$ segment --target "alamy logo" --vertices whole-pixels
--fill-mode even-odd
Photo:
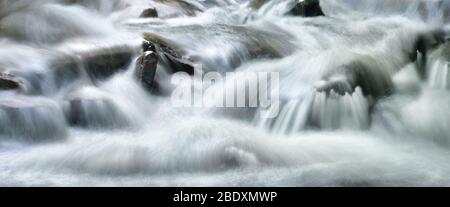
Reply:
[[[171,82],[176,87],[172,94],[171,99],[173,107],[206,107],[229,108],[259,108],[261,118],[275,118],[279,113],[280,108],[279,87],[279,72],[229,72],[222,74],[218,72],[210,72],[204,73],[202,69],[202,65],[195,65],[195,72],[193,77],[183,72],[175,73],[172,77]]]

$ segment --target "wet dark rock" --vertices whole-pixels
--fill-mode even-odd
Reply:
[[[157,52],[156,49],[155,45],[152,43],[148,41],[144,40],[142,44],[142,48],[143,52],[145,52],[150,51],[155,53]]]
[[[64,111],[66,118],[67,122],[72,126],[87,128],[113,128],[122,127],[127,125],[127,120],[123,114],[118,109],[113,102],[107,99],[99,98],[75,98],[66,102],[64,107]]]
[[[140,17],[143,18],[156,18],[158,17],[158,13],[156,9],[154,8],[147,8],[149,9],[145,9],[141,14]]]
[[[295,4],[295,5],[288,13],[289,15],[298,16],[309,17],[324,16],[324,14],[320,6],[320,1],[318,0],[303,0],[299,2]]]
[[[79,78],[82,78],[83,74],[87,74],[88,78],[94,82],[106,79],[119,72],[124,71],[127,69],[132,60],[134,52],[133,49],[127,48],[112,48],[108,49],[93,51],[79,55],[81,57],[66,57],[55,61],[51,66],[54,72],[55,81],[56,85],[62,86]]]
[[[126,70],[128,65],[130,64],[132,60],[133,54],[130,50],[126,49],[117,49],[113,50],[108,50],[104,51],[92,52],[86,55],[83,60],[88,74],[94,79],[104,79],[110,77],[118,72]]]
[[[186,56],[184,51],[180,49],[173,43],[159,36],[151,34],[145,34],[142,46],[142,55],[137,59],[135,69],[135,77],[142,85],[146,90],[155,95],[167,95],[170,91],[170,84],[168,85],[162,80],[158,80],[158,69],[160,65],[169,73],[173,74],[179,72],[183,72],[193,76],[194,72],[194,63]]]
[[[0,90],[11,90],[18,89],[20,86],[19,82],[14,78],[16,77],[10,74],[0,72]]]
[[[155,92],[159,84],[157,83],[156,76],[158,61],[158,56],[156,50],[156,48],[154,44],[148,41],[144,40],[142,45],[142,49],[143,53],[136,61],[135,74],[136,78],[142,85],[146,89],[151,92]]]
[[[193,75],[195,70],[194,67],[194,63],[190,59],[190,58],[185,55],[185,52],[180,49],[173,43],[159,36],[152,34],[146,33],[143,38],[154,45],[160,62],[167,65],[172,70],[171,73],[182,72],[189,73],[187,74]]]
[[[148,89],[152,89],[156,84],[156,80],[155,80],[158,61],[158,57],[155,51],[145,51],[141,57],[137,60],[136,72],[136,76],[139,82],[141,82],[144,87]]]
[[[58,56],[54,56],[53,59],[49,60],[49,70],[35,71],[14,71],[17,76],[21,78],[21,92],[30,95],[53,94],[66,87],[78,82],[96,85],[102,81],[111,77],[116,74],[127,70],[132,61],[137,49],[122,47],[113,47],[106,49],[99,49],[88,52],[74,52],[72,56],[62,54]]]

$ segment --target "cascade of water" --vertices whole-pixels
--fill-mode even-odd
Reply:
[[[46,184],[57,185],[140,185],[141,179],[152,180],[148,185],[247,185],[330,185],[335,186],[360,185],[438,185],[449,182],[448,149],[450,141],[448,125],[449,119],[449,64],[448,37],[439,33],[449,33],[450,2],[440,0],[357,0],[322,0],[319,4],[326,16],[306,18],[287,13],[300,1],[294,0],[113,0],[40,0],[31,2],[23,0],[0,0],[0,78],[7,86],[0,85],[0,185]],[[159,90],[169,93],[175,87],[171,81],[173,72],[180,70],[167,57],[182,54],[180,59],[202,64],[204,72],[217,72],[220,76],[233,71],[245,78],[245,73],[271,72],[279,74],[280,107],[270,109],[280,113],[274,118],[261,117],[264,107],[236,107],[213,109],[173,107],[170,97],[159,96],[146,90],[137,80],[134,64],[144,31],[163,41],[157,51],[159,59],[156,74]],[[224,90],[234,90],[234,82],[227,80],[208,86],[196,87],[202,78],[187,76],[185,87],[191,90],[209,90],[213,94],[207,102],[225,97]],[[155,8],[159,17],[138,19],[143,9]],[[420,77],[418,61],[424,62],[424,77]],[[52,141],[59,143],[35,145],[29,141]],[[235,95],[243,95],[247,86],[241,86]],[[11,147],[15,141],[24,147]],[[417,49],[423,56],[417,59]]]
[[[435,62],[434,62],[430,69],[429,79],[429,83],[430,87],[435,88],[446,89],[450,89],[450,82],[449,84],[450,79],[450,75],[449,71],[450,69],[449,65],[450,63],[447,61],[443,60],[439,60]]]
[[[434,51],[426,57],[426,71],[428,80],[428,84],[431,88],[440,89],[450,89],[450,79],[449,68],[450,70],[449,63],[450,57],[448,52],[449,50],[449,45],[445,44]]]

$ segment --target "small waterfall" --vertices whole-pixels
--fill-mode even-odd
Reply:
[[[345,129],[366,129],[369,127],[370,119],[370,102],[363,94],[361,88],[358,87],[353,94],[346,93],[346,94],[342,96],[333,91],[329,93],[321,92],[316,92],[312,93],[301,100],[294,99],[290,100],[284,104],[278,117],[274,119],[257,119],[257,125],[264,128],[268,128],[275,133],[287,134],[298,133],[306,130],[309,128],[318,128],[326,130]]]
[[[353,129],[365,129],[369,127],[369,108],[370,104],[366,97],[363,94],[361,88],[357,87],[353,94],[346,93],[343,97],[333,91],[329,94],[321,93],[316,93],[314,99],[311,117],[313,123],[321,128],[328,129],[348,128]]]
[[[67,100],[64,104],[64,111],[70,125],[81,127],[96,128],[120,128],[125,126],[129,124],[126,116],[121,112],[116,104],[110,99],[105,95],[95,89],[95,88],[86,87],[72,94],[72,97]]]
[[[445,44],[434,51],[427,57],[426,71],[428,79],[428,84],[431,88],[440,89],[450,89],[450,77],[449,68],[450,70],[449,63],[450,57],[448,54],[449,49],[449,45]]]
[[[450,63],[448,61],[444,60],[437,60],[437,61],[433,63],[430,69],[429,79],[429,83],[430,87],[434,88],[443,89],[450,89],[450,75],[449,71],[450,69],[449,65]]]
[[[295,133],[306,128],[308,121],[308,115],[310,111],[312,102],[310,97],[306,97],[305,99],[301,100],[290,100],[283,109],[273,126],[273,131],[277,133]]]
[[[0,140],[7,139],[11,139],[31,141],[53,140],[57,140],[65,138],[67,134],[67,126],[64,114],[61,108],[56,103],[46,100],[41,100],[38,98],[27,98],[19,99],[17,98],[13,101],[7,101],[1,100],[0,109]]]

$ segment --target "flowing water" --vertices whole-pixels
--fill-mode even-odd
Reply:
[[[424,65],[425,79],[419,72],[421,58],[415,59],[415,43],[420,35],[439,30],[445,33],[450,29],[450,0],[321,0],[321,6],[326,16],[309,18],[285,15],[293,6],[296,0],[165,0],[0,0],[0,72],[14,73],[22,84],[20,90],[0,91],[0,186],[450,186],[450,77],[449,73],[450,47],[444,45],[422,56],[429,57]],[[105,48],[132,48],[134,60],[144,32],[160,35],[174,43],[210,71],[228,72],[237,71],[280,72],[280,97],[282,102],[279,115],[271,119],[263,119],[251,108],[232,110],[172,107],[170,98],[149,94],[134,78],[134,63],[106,79],[92,80],[85,70],[86,62],[83,54]],[[319,91],[315,88],[327,81],[340,80],[343,68],[356,68],[359,82],[370,85],[344,93]],[[73,57],[78,73],[64,68],[55,73],[51,66],[53,62],[64,57]],[[138,18],[142,10],[151,6],[158,10],[159,18]],[[161,82],[170,80],[168,69],[161,65],[157,77]],[[74,112],[81,118],[73,121],[65,117]],[[376,96],[385,86],[389,86],[390,93]]]

